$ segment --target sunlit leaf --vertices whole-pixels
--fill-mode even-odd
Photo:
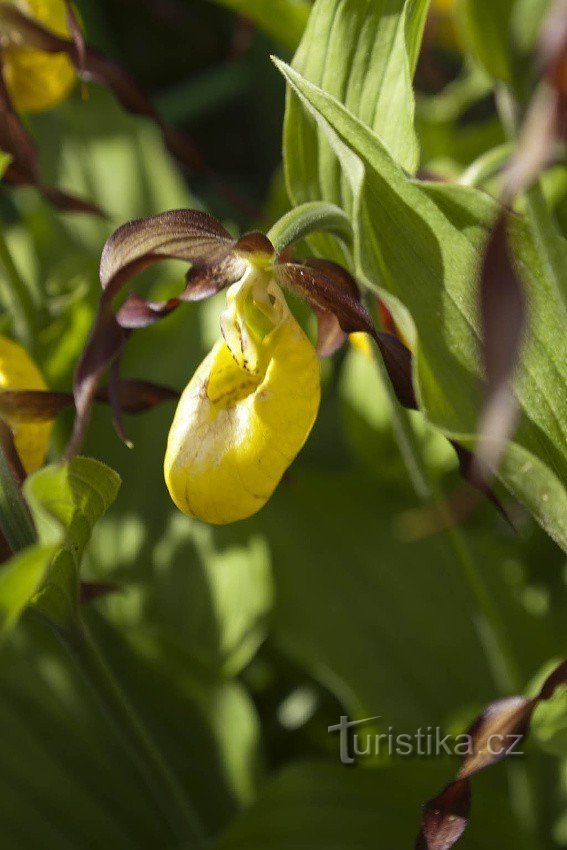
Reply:
[[[481,376],[479,366],[479,337],[475,285],[488,232],[499,214],[499,204],[475,190],[453,185],[416,183],[405,176],[376,137],[333,98],[289,68],[281,67],[290,83],[302,99],[307,112],[332,142],[355,200],[352,215],[356,233],[356,258],[360,276],[370,285],[396,297],[391,306],[405,333],[413,334],[405,313],[396,308],[396,302],[409,309],[417,335],[417,377],[420,406],[435,425],[472,447],[481,405]],[[557,541],[567,546],[563,521],[556,523],[558,508],[553,480],[567,475],[567,405],[562,376],[567,335],[564,312],[536,252],[524,221],[516,218],[512,227],[512,249],[527,293],[529,334],[518,368],[515,389],[523,414],[514,441],[538,459],[539,482],[543,495],[536,516]],[[503,480],[520,500],[531,505],[534,475],[522,466],[510,474],[511,456],[504,460],[501,472]]]

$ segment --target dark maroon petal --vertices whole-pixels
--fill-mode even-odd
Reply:
[[[6,460],[10,468],[13,478],[21,488],[26,478],[26,473],[15,445],[13,433],[8,423],[3,420],[0,415],[0,442]]]
[[[149,327],[172,312],[179,306],[180,302],[179,298],[172,298],[162,302],[150,302],[134,294],[130,294],[116,315],[117,322],[122,328],[131,330]]]
[[[497,763],[505,758],[517,742],[517,736],[523,737],[527,731],[537,700],[514,696],[496,701],[488,706],[482,714],[478,716],[468,731],[471,741],[471,751],[465,759],[458,774],[459,778],[468,778],[479,771]]]
[[[432,799],[425,804],[422,815],[421,830],[416,846],[416,850],[449,850],[458,840],[466,829],[470,810],[471,793],[469,780],[463,779],[449,784],[438,796]]]
[[[480,303],[482,338],[482,350],[485,379],[485,389],[483,407],[479,423],[475,459],[470,471],[471,480],[490,481],[516,424],[518,409],[512,386],[512,381],[521,350],[526,321],[526,309],[524,293],[510,251],[507,234],[507,214],[503,213],[498,220],[489,240],[482,265],[480,285]]]
[[[414,410],[418,409],[418,405],[413,384],[413,356],[407,347],[395,336],[388,333],[378,332],[375,337],[379,347],[391,382],[399,402],[405,408]]]
[[[257,232],[251,232],[239,238],[235,245],[235,249],[239,255],[249,260],[262,256],[267,263],[275,257],[275,251],[273,246],[269,239],[263,233]]]
[[[8,390],[0,389],[0,418],[8,422],[36,423],[51,421],[65,408],[74,405],[73,393],[44,390]],[[121,408],[125,413],[140,413],[166,401],[178,398],[179,393],[174,389],[143,380],[131,379],[121,379],[118,388],[118,396]],[[110,394],[108,386],[97,389],[96,401],[110,403]]]
[[[39,173],[37,151],[18,115],[13,108],[0,67],[0,149],[11,155],[12,159],[3,177],[6,183],[16,186],[34,186],[54,206],[66,212],[85,212],[99,215],[103,215],[100,208],[86,200],[72,195],[56,188],[47,186],[42,183]]]
[[[86,82],[93,81],[103,85],[110,89],[125,109],[133,114],[146,117],[153,121],[161,128],[166,144],[174,155],[193,168],[202,168],[202,158],[190,140],[181,133],[164,122],[143,90],[120,66],[109,60],[96,50],[85,45],[83,39],[78,37],[73,26],[71,39],[60,37],[10,4],[0,2],[0,20],[18,32],[20,38],[26,45],[48,53],[66,53],[74,64],[81,78]]]
[[[198,265],[212,266],[227,259],[234,249],[235,241],[224,227],[209,214],[199,211],[182,209],[169,211],[150,217],[129,222],[116,230],[107,241],[103,250],[100,267],[100,276],[102,287],[115,293],[126,279],[130,278],[146,267],[162,259],[179,259]],[[238,266],[244,269],[244,261],[239,261]]]
[[[462,835],[467,826],[470,812],[470,795],[469,778],[477,772],[493,765],[505,758],[519,752],[518,747],[527,733],[534,710],[540,702],[551,698],[559,686],[567,685],[567,659],[553,670],[544,683],[537,697],[531,698],[516,696],[499,700],[489,705],[475,721],[468,731],[469,751],[463,762],[457,777],[437,796],[428,801],[423,808],[419,835],[416,841],[416,850],[450,850]]]
[[[314,311],[316,315],[318,325],[317,352],[320,357],[328,357],[335,353],[344,343],[348,335],[343,331],[335,314],[328,310],[315,306]],[[346,269],[334,262],[315,258],[311,258],[306,261],[305,265],[320,271],[338,286],[343,288],[355,298],[360,301],[360,293],[355,280]]]
[[[70,393],[35,390],[8,390],[0,389],[0,416],[7,421],[34,422],[44,422],[53,420],[62,409],[73,404],[73,398]]]
[[[65,0],[67,25],[77,54],[77,67],[80,72],[84,70],[86,63],[86,44],[83,31],[81,27],[71,0]]]
[[[121,227],[110,236],[103,250],[100,268],[100,279],[103,290],[97,316],[88,342],[76,370],[74,388],[77,415],[73,437],[67,451],[69,457],[76,453],[81,445],[98,384],[104,371],[119,358],[130,329],[149,325],[171,312],[183,300],[191,300],[194,276],[189,277],[185,291],[176,299],[161,303],[145,302],[137,297],[127,299],[116,318],[113,309],[113,300],[120,289],[141,270],[163,259],[181,259],[193,264],[192,271],[199,270],[214,290],[237,279],[244,273],[246,262],[234,254],[235,241],[218,221],[204,212],[191,210],[174,210],[151,217],[130,222]]]
[[[320,268],[294,263],[285,263],[274,266],[274,273],[277,280],[281,285],[288,288],[299,296],[307,300],[315,307],[332,312],[336,316],[343,331],[347,333],[359,331],[364,331],[376,338],[376,332],[370,315],[359,299],[358,294],[354,294],[346,287],[337,282],[336,276],[331,276]]]

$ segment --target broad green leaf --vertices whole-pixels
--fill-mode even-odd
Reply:
[[[67,464],[54,464],[39,470],[28,478],[24,486],[24,493],[32,511],[41,541],[51,543],[63,541],[62,545],[71,552],[78,566],[94,526],[115,500],[120,486],[120,478],[114,471],[104,464],[92,458],[77,457]]]
[[[414,107],[412,80],[429,0],[316,0],[307,29],[293,62],[293,67],[309,80],[340,99],[357,118],[377,134],[394,158],[409,172],[415,171],[419,158],[418,143],[413,125]],[[308,120],[295,94],[291,91],[287,106],[284,131],[284,156],[288,188],[293,204],[322,199],[340,204],[345,200],[340,188],[346,188],[340,174],[340,165],[323,132]]]
[[[427,722],[440,722],[469,704],[479,706],[496,697],[475,625],[475,605],[447,536],[412,542],[402,539],[399,519],[415,502],[408,488],[369,476],[365,471],[336,472],[296,469],[287,485],[283,483],[261,518],[272,549],[276,602],[273,617],[273,640],[336,694],[350,714],[364,717],[382,715],[383,723],[408,728]],[[511,596],[503,565],[519,555],[507,545],[506,536],[489,523],[490,532],[473,531],[474,543],[471,548],[478,569],[496,599],[512,643],[517,648],[523,677],[529,678],[541,658],[562,651],[552,623],[525,611]],[[489,509],[483,523],[492,515]]]
[[[375,770],[350,769],[340,765],[309,762],[291,767],[281,772],[265,789],[257,804],[244,813],[214,846],[215,850],[288,850],[380,850],[413,846],[421,805],[438,778],[441,783],[449,776],[450,765],[444,773],[435,760],[424,759],[419,763],[405,759],[391,768]],[[475,815],[467,840],[467,846],[478,850],[501,846],[521,846],[520,828],[514,821],[506,796],[504,777],[496,775],[490,778],[490,788],[475,797]]]
[[[0,573],[0,635],[4,636],[16,623],[23,611],[37,591],[39,586],[43,579],[56,550],[55,546],[41,546],[37,545],[24,550],[13,557],[2,569]]]
[[[227,7],[242,15],[248,17],[260,28],[275,41],[292,52],[296,48],[306,26],[310,8],[308,0],[263,0],[214,0],[219,4]]]
[[[370,287],[382,289],[416,353],[416,378],[421,407],[431,422],[446,432],[472,446],[481,404],[481,379],[475,282],[488,232],[499,210],[492,198],[468,187],[413,182],[401,171],[379,140],[338,101],[300,76],[296,71],[280,64],[283,73],[302,101],[308,120],[314,120],[333,146],[350,189],[342,198],[343,208],[352,208],[357,272]],[[563,498],[556,482],[563,485],[567,475],[567,395],[564,389],[567,338],[565,313],[535,249],[525,221],[517,217],[512,234],[518,266],[526,288],[529,306],[529,333],[518,369],[515,387],[523,415],[514,442],[537,459],[536,479],[530,465],[517,465],[513,448],[501,467],[501,478],[521,501],[531,504],[534,485],[542,492],[535,516],[561,545],[567,548],[565,520],[557,521]]]
[[[239,546],[221,547],[217,545],[211,528],[179,514],[172,517],[161,540],[156,545],[152,560],[155,570],[152,596],[148,599],[145,614],[164,634],[187,649],[195,659],[207,669],[233,676],[250,661],[266,634],[268,616],[272,608],[273,594],[269,549],[262,536],[256,534]]]
[[[122,848],[126,850],[152,850],[179,847],[134,764],[125,755],[121,741],[54,634],[42,624],[29,620],[13,633],[0,658],[0,732],[3,742],[0,755],[0,793],[2,800],[2,845],[11,850],[62,850]],[[229,823],[241,803],[249,800],[256,776],[259,729],[254,708],[240,682],[215,680],[201,676],[182,655],[173,654],[167,646],[149,651],[147,634],[124,637],[124,630],[96,628],[98,644],[104,647],[104,655],[165,757],[195,803],[211,837]]]
[[[39,535],[39,543],[20,552],[7,563],[0,575],[0,631],[6,633],[14,626],[22,612],[30,603],[55,623],[62,626],[73,614],[77,602],[78,570],[84,549],[89,540],[93,527],[115,499],[120,482],[119,477],[109,468],[100,462],[87,458],[77,457],[68,464],[55,464],[39,470],[27,479],[24,486],[24,493],[30,507]]]

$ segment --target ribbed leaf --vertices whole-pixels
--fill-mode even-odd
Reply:
[[[102,463],[88,458],[76,458],[69,464],[48,466],[31,475],[25,482],[24,491],[39,534],[39,543],[22,551],[8,562],[0,575],[0,631],[7,632],[14,626],[22,612],[30,603],[59,626],[63,626],[73,614],[78,601],[78,570],[81,558],[94,526],[115,499],[120,483],[118,475]]]
[[[308,121],[315,121],[333,144],[354,199],[352,211],[358,272],[369,285],[395,297],[392,306],[396,318],[416,348],[416,378],[421,407],[433,423],[468,446],[473,445],[481,403],[481,374],[479,364],[479,335],[475,285],[489,232],[500,211],[497,202],[473,189],[451,185],[417,183],[406,177],[374,134],[335,99],[282,64],[282,71],[303,103]],[[531,509],[542,526],[567,549],[567,523],[564,507],[567,501],[563,484],[567,475],[567,399],[563,385],[567,335],[565,313],[545,272],[523,219],[515,218],[511,232],[512,248],[528,299],[528,336],[517,372],[515,389],[523,414],[513,442],[523,450],[524,462],[520,464],[514,445],[508,450],[499,474],[511,491]],[[407,314],[401,306],[408,309],[414,324],[407,323]],[[534,488],[539,489],[539,498],[534,500]]]

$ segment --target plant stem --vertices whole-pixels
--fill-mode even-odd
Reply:
[[[272,243],[277,254],[293,243],[315,232],[326,232],[333,233],[349,246],[352,242],[353,234],[350,220],[343,210],[335,205],[325,202],[314,201],[302,204],[287,213],[275,223],[266,236]]]
[[[199,819],[182,786],[172,772],[127,699],[117,679],[107,665],[84,621],[80,619],[73,634],[61,633],[60,637],[92,690],[97,697],[105,713],[117,730],[144,777],[148,787],[180,842],[192,850],[200,850],[205,844],[204,832]]]
[[[5,279],[0,276],[0,291],[3,302],[14,317],[16,333],[28,348],[33,349],[34,345],[34,335],[36,311],[28,287],[20,274],[14,262],[3,233],[0,228],[0,266],[5,274]]]

